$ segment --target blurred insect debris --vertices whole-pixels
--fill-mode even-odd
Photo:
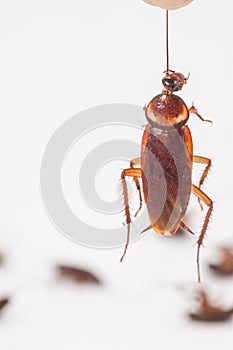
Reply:
[[[233,247],[220,247],[219,250],[220,255],[220,259],[218,263],[216,264],[210,264],[209,267],[213,270],[220,275],[225,275],[225,276],[229,275],[233,275]]]
[[[1,299],[0,300],[0,315],[2,311],[2,310],[9,302],[9,298],[3,298]]]
[[[196,299],[199,303],[200,304],[198,312],[189,314],[189,317],[193,320],[197,321],[212,322],[216,322],[225,321],[229,319],[230,319],[233,314],[233,308],[225,310],[223,307],[217,304],[213,304],[210,300],[206,292],[202,290],[203,291],[200,291],[196,297]]]
[[[88,271],[78,268],[70,266],[64,265],[58,265],[57,268],[58,271],[61,276],[69,280],[82,284],[101,284],[100,280],[92,273]]]

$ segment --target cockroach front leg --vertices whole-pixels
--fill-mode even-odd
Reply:
[[[199,259],[200,253],[200,248],[201,246],[206,233],[213,208],[213,202],[201,189],[194,185],[192,185],[192,192],[209,207],[203,225],[200,235],[197,242],[198,246],[197,253],[197,262],[198,278],[198,282],[201,282],[200,269]]]
[[[194,114],[200,119],[204,122],[208,122],[212,124],[212,121],[211,120],[207,120],[202,117],[198,112],[197,108],[196,108],[193,104],[189,110],[190,115],[191,114]]]
[[[203,184],[206,178],[211,167],[211,160],[208,158],[200,156],[195,156],[194,154],[193,158],[193,162],[201,164],[205,164],[206,166],[204,170],[200,180],[199,183],[199,189],[201,189],[201,187]],[[200,198],[198,198],[198,201],[201,207],[201,210],[203,210],[203,206],[202,206]]]
[[[138,179],[138,177],[134,177],[134,181],[139,194],[139,207],[134,216],[136,217],[139,212],[142,208],[142,196],[140,183]],[[130,168],[134,168],[135,165],[139,165],[141,163],[141,159],[140,158],[136,158],[130,161]]]
[[[128,193],[127,186],[125,178],[127,176],[132,177],[135,179],[133,180],[140,178],[141,176],[141,169],[139,168],[128,168],[130,169],[125,169],[122,171],[121,178],[123,188],[124,202],[125,206],[125,210],[127,229],[127,238],[125,248],[122,256],[120,260],[120,262],[122,262],[127,250],[129,244],[130,232],[130,227],[131,219],[129,206]]]

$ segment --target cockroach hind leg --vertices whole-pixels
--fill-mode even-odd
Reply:
[[[197,255],[196,259],[197,263],[198,281],[199,284],[201,282],[200,265],[200,247],[202,246],[204,238],[205,237],[208,226],[213,209],[213,201],[201,190],[196,186],[194,185],[192,185],[192,192],[206,204],[209,208],[206,214],[205,219],[203,224],[202,229],[197,242],[198,247],[197,250]]]

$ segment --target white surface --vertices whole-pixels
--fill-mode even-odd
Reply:
[[[213,350],[230,345],[232,341],[232,321],[226,324],[206,325],[190,323],[186,317],[190,300],[181,288],[186,287],[190,290],[196,277],[194,241],[192,237],[159,238],[152,232],[130,247],[124,264],[118,264],[121,250],[97,251],[76,245],[60,235],[51,224],[42,207],[39,189],[39,174],[41,158],[48,139],[60,124],[79,111],[98,104],[114,102],[124,102],[142,105],[161,90],[161,76],[165,66],[164,33],[164,11],[148,6],[143,1],[125,0],[114,2],[104,0],[83,2],[43,0],[39,2],[12,0],[1,4],[0,19],[0,76],[1,152],[0,249],[5,255],[5,266],[0,267],[0,295],[10,294],[13,302],[2,313],[0,321],[0,348],[5,350],[70,349],[169,349],[197,349],[207,345]],[[223,282],[207,272],[206,263],[214,259],[215,245],[224,242],[232,242],[232,129],[232,14],[233,6],[230,0],[224,1],[224,6],[218,2],[196,0],[186,8],[173,12],[171,18],[171,67],[184,73],[191,72],[191,78],[181,94],[189,106],[194,101],[202,115],[214,120],[212,128],[193,117],[189,124],[194,138],[195,153],[209,156],[214,159],[214,168],[205,189],[216,203],[212,224],[201,257],[205,282],[208,287],[227,302],[232,302],[232,279]],[[102,288],[93,290],[59,282],[53,275],[53,264],[61,261],[75,263],[93,270],[106,282]],[[200,218],[197,206],[192,220],[195,224]]]

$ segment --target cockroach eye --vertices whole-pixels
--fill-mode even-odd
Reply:
[[[175,82],[173,78],[166,78],[166,77],[162,79],[162,83],[165,88],[170,91],[176,91],[181,90],[182,87],[178,89],[176,87]]]

